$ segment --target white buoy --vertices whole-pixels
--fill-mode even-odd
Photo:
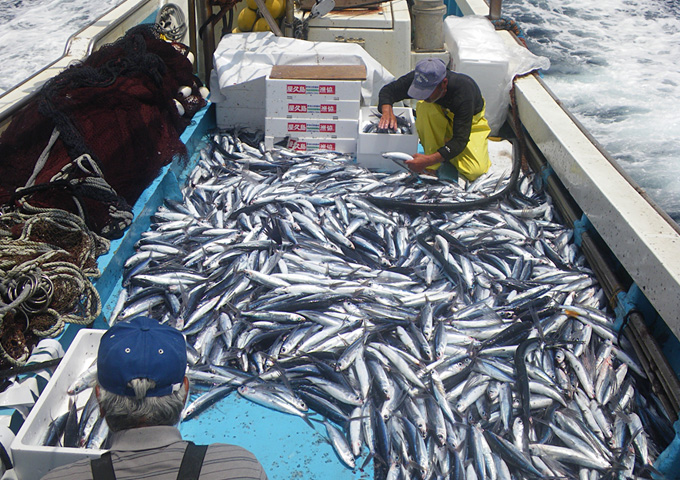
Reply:
[[[180,116],[184,116],[185,112],[185,110],[181,103],[175,99],[174,101],[178,112]]]

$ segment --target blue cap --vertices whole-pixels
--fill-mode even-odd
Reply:
[[[173,386],[183,381],[187,365],[186,342],[181,332],[167,325],[161,324],[156,319],[140,316],[127,321],[116,323],[102,336],[98,352],[97,367],[99,384],[108,391],[119,395],[134,396],[134,391],[127,386],[131,380],[141,378],[152,379],[156,384],[155,388],[149,390],[146,395],[153,397],[168,395],[173,391]]]
[[[446,65],[442,60],[435,58],[432,58],[419,61],[416,66],[414,79],[408,91],[409,97],[420,100],[426,100],[431,96],[435,89],[442,81],[446,75]]]

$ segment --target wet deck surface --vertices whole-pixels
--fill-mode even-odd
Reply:
[[[200,444],[217,443],[226,443],[239,445],[253,452],[263,466],[269,479],[327,479],[340,480],[361,479],[366,480],[374,478],[372,461],[363,472],[358,469],[352,470],[344,466],[335,453],[332,446],[325,440],[325,429],[322,423],[314,422],[315,431],[299,417],[277,412],[244,399],[235,392],[179,427],[184,439]],[[364,462],[363,457],[357,460],[359,467]]]

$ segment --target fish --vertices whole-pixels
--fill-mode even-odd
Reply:
[[[97,365],[94,361],[91,366],[88,368],[71,383],[67,388],[66,393],[70,395],[75,395],[93,387],[97,381]]]
[[[192,402],[182,416],[188,422],[225,396],[237,393],[262,407],[322,423],[341,463],[353,470],[362,451],[394,477],[419,479],[433,474],[493,478],[579,475],[582,469],[614,475],[619,467],[614,442],[614,419],[626,418],[628,423],[616,433],[635,450],[629,470],[653,463],[659,449],[640,410],[650,392],[642,387],[645,374],[625,338],[614,333],[615,320],[595,278],[578,248],[570,248],[574,232],[559,223],[547,193],[535,187],[532,176],[521,173],[515,189],[491,204],[468,211],[403,211],[373,204],[371,198],[423,204],[479,201],[498,193],[509,181],[509,172],[491,174],[472,184],[452,185],[435,178],[369,170],[338,152],[298,152],[277,146],[263,154],[257,145],[245,149],[236,132],[224,132],[204,149],[188,184],[182,187],[183,201],[162,204],[128,267],[119,321],[138,308],[184,331],[191,358]],[[671,422],[651,398],[644,405],[665,422]],[[233,146],[233,154],[220,152],[213,144]],[[408,160],[408,153],[387,152],[393,159]],[[551,423],[561,435],[549,435]],[[587,444],[598,454],[583,452]]]
[[[45,430],[45,434],[40,443],[45,446],[57,446],[57,445],[64,433],[65,426],[70,413],[70,409],[58,416],[50,422]]]
[[[345,465],[350,468],[354,468],[356,466],[355,457],[344,433],[328,421],[324,421],[324,425],[330,442],[338,456]]]
[[[382,129],[378,127],[379,120],[382,116],[382,112],[375,111],[371,113],[370,117],[376,117],[378,121],[372,121],[370,120],[364,123],[361,130],[365,133],[374,133],[397,134],[412,134],[413,124],[406,118],[405,119],[404,114],[395,115],[397,126],[396,128],[392,128]]]
[[[68,416],[65,423],[63,437],[63,447],[76,447],[78,444],[78,435],[79,427],[78,414],[76,404],[72,397],[69,400],[69,405]]]

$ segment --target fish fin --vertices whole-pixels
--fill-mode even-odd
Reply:
[[[529,305],[529,313],[533,322],[534,326],[537,330],[538,334],[542,341],[542,343],[545,343],[545,337],[542,325],[537,313],[534,305]]]
[[[310,421],[314,419],[311,419],[307,414],[305,414],[299,417],[306,421],[304,422],[308,424],[314,431],[315,429],[315,428],[312,422]]]
[[[289,390],[294,392],[295,390],[290,382],[290,381],[285,373],[285,369],[283,368],[278,360],[268,355],[266,357],[273,362],[273,368],[277,370],[280,374],[284,384]]]
[[[365,470],[364,469],[374,457],[375,456],[373,452],[369,452],[369,453],[366,458],[362,464],[360,468],[361,471]]]

